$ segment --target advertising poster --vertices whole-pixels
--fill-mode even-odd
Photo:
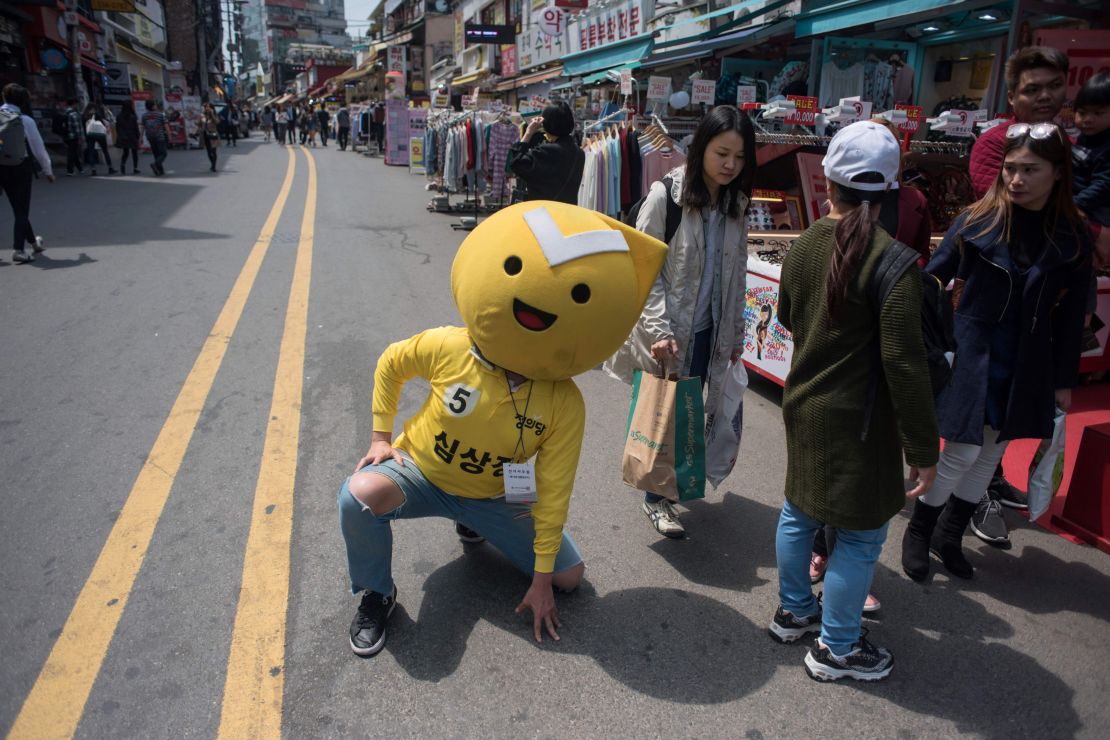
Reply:
[[[385,161],[386,165],[409,166],[409,121],[407,104],[404,100],[388,99],[386,103],[386,142]]]
[[[186,134],[190,148],[196,148],[202,146],[199,136],[203,111],[203,104],[200,96],[190,95],[183,95],[181,99],[182,114],[184,118]]]
[[[163,110],[169,132],[169,145],[174,146],[187,146],[186,120],[181,95],[176,93],[166,93],[163,102]]]
[[[784,383],[790,367],[793,347],[791,334],[778,321],[779,282],[749,271],[747,275],[744,309],[745,337],[742,357],[746,366],[779,383]]]
[[[409,149],[409,170],[410,174],[425,174],[424,151],[424,141],[422,137],[410,136]]]

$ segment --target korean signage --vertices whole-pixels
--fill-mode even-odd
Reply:
[[[786,99],[794,101],[795,105],[795,113],[785,117],[784,122],[788,124],[814,125],[818,109],[818,99],[814,97],[788,95]]]
[[[515,44],[502,47],[500,56],[501,60],[501,75],[503,78],[516,77],[518,70],[516,48]]]
[[[387,56],[387,70],[405,72],[407,71],[406,58],[407,46],[389,46]]]
[[[565,17],[561,10],[553,6],[545,8],[540,12],[539,25],[540,30],[547,35],[558,36],[564,32],[565,28]]]
[[[633,91],[633,85],[632,70],[628,69],[624,69],[620,71],[620,90],[622,95],[631,95]]]
[[[716,85],[716,80],[708,80],[701,79],[692,81],[692,94],[691,99],[693,104],[702,104],[713,105],[715,101]]]
[[[521,22],[521,32],[516,37],[516,59],[518,72],[558,60],[570,52],[570,47],[565,14],[562,18],[562,31],[555,35],[550,34],[540,25],[545,8],[531,9],[526,10],[527,17]]]
[[[661,100],[666,99],[670,91],[670,78],[662,76],[650,76],[649,80],[647,96],[647,100]]]
[[[582,12],[577,18],[577,23],[571,27],[571,53],[587,51],[641,37],[648,38],[650,34],[646,26],[651,16],[651,0],[624,0],[602,10]]]
[[[907,117],[907,121],[896,124],[898,129],[904,132],[913,133],[917,131],[922,120],[924,120],[924,111],[922,107],[902,104],[896,104],[896,110],[905,110]]]

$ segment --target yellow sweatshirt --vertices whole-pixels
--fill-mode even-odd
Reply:
[[[524,382],[510,393],[505,371],[488,363],[475,350],[465,327],[439,327],[390,345],[378,360],[373,397],[373,431],[392,433],[400,391],[406,381],[419,376],[427,380],[432,388],[419,412],[404,422],[404,430],[392,444],[409,455],[430,482],[451,495],[479,499],[494,498],[505,494],[501,464],[535,457],[537,501],[533,506],[535,571],[551,573],[560,545],[582,443],[586,410],[579,390],[572,380]],[[523,454],[518,448],[523,436]]]

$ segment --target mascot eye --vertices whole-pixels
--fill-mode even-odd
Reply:
[[[515,256],[509,256],[504,263],[504,270],[509,275],[515,275],[521,272],[522,268],[522,262],[520,258]]]
[[[586,303],[590,299],[591,293],[589,286],[583,283],[581,283],[574,286],[571,292],[572,299],[577,303],[582,304]]]

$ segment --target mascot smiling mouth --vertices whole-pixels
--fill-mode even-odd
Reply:
[[[526,329],[533,331],[543,331],[551,327],[556,320],[558,316],[543,311],[514,298],[513,305],[513,314],[517,322]]]

